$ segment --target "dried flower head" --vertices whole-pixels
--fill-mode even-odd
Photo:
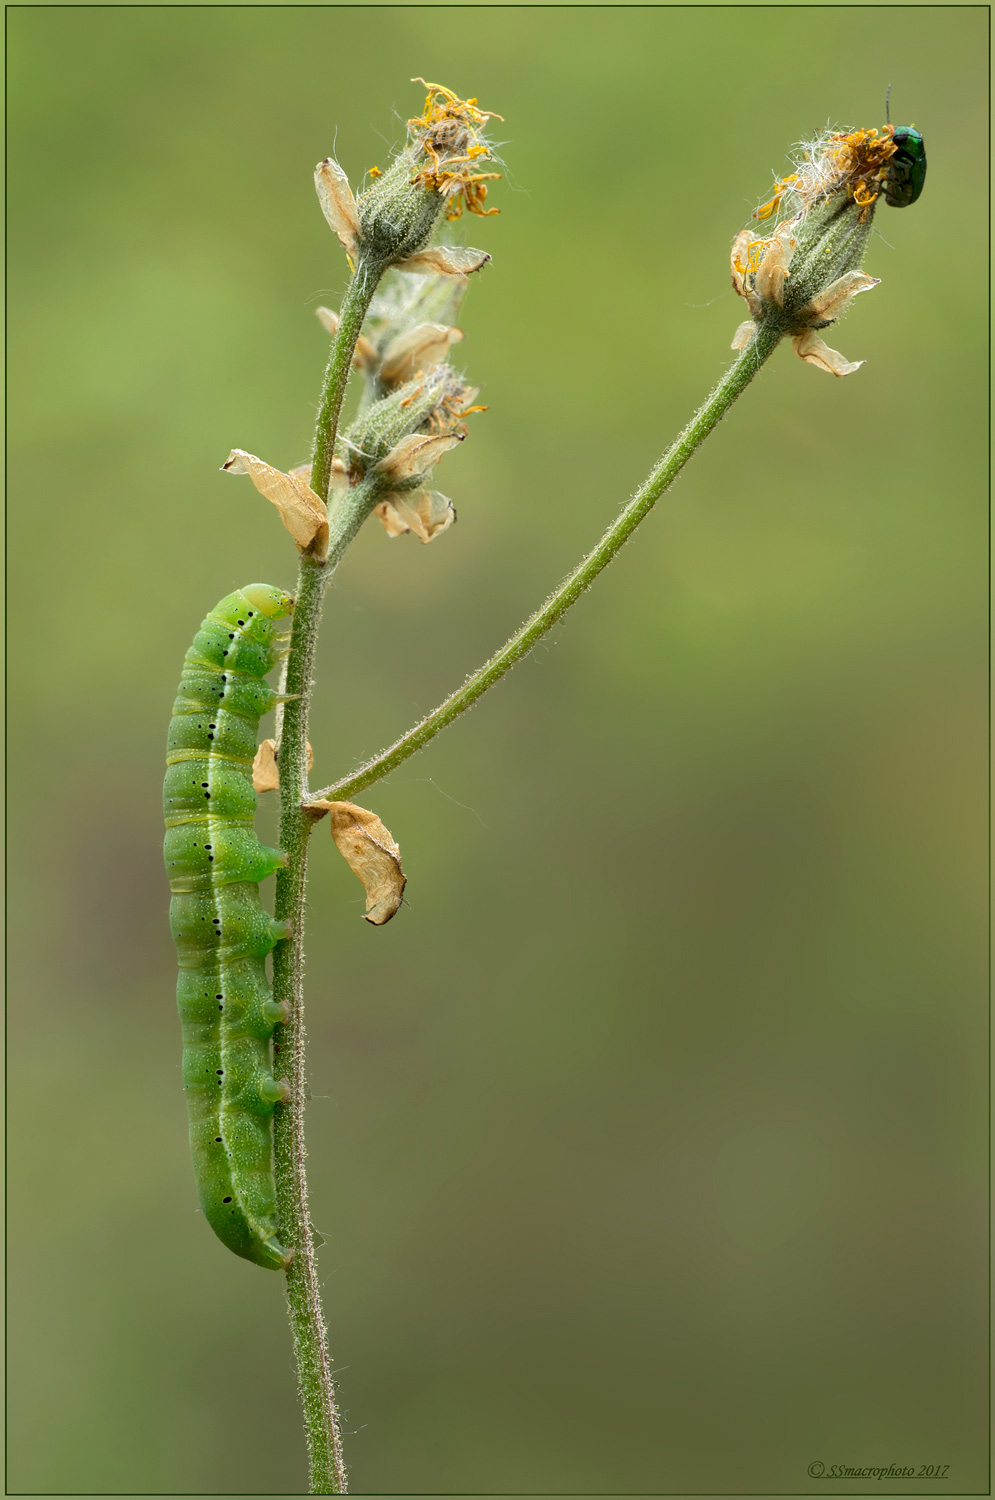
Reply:
[[[366,189],[356,198],[341,168],[329,157],[318,165],[315,174],[316,189],[326,218],[354,266],[362,256],[380,271],[390,265],[451,275],[465,275],[479,269],[490,258],[485,252],[459,247],[430,246],[430,241],[441,218],[457,219],[465,208],[482,216],[498,211],[485,208],[486,184],[501,174],[477,170],[493,153],[481,132],[489,119],[501,117],[480,109],[475,99],[463,100],[441,85],[430,84],[422,115],[408,121],[408,141],[385,171],[370,170]]]
[[[477,163],[490,157],[491,149],[481,138],[480,131],[489,119],[503,117],[479,109],[475,97],[465,101],[443,86],[414,78],[429,90],[421,116],[407,122],[416,147],[429,159],[412,180],[412,185],[420,183],[441,195],[447,202],[446,217],[451,220],[459,218],[465,205],[468,211],[483,216],[498,213],[499,209],[483,207],[487,194],[486,182],[499,179],[500,173],[482,173],[474,170]]]
[[[732,286],[747,303],[751,319],[739,326],[732,347],[742,350],[749,343],[755,323],[770,321],[791,337],[800,358],[840,377],[854,372],[862,362],[851,362],[825,344],[817,332],[835,322],[856,295],[880,283],[858,269],[869,238],[875,204],[888,179],[888,164],[896,152],[891,126],[880,133],[872,129],[845,133],[825,133],[804,149],[796,170],[778,181],[773,197],[756,211],[753,219],[764,222],[784,209],[786,216],[765,234],[747,227],[734,240],[731,257]]]
[[[860,210],[869,210],[885,186],[888,175],[888,163],[896,154],[895,127],[888,125],[880,133],[876,128],[862,129],[847,133],[826,131],[801,148],[801,159],[795,171],[776,182],[772,198],[755,211],[755,219],[763,221],[777,214],[784,202],[791,216],[840,193],[847,195]]]

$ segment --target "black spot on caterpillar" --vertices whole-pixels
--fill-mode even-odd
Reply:
[[[292,597],[269,585],[253,584],[226,597],[208,614],[187,653],[169,729],[164,797],[166,829],[164,856],[171,889],[170,922],[179,960],[177,998],[183,1033],[183,1080],[188,1103],[191,1149],[201,1206],[216,1235],[235,1253],[272,1270],[285,1268],[293,1255],[277,1239],[271,1115],[289,1090],[272,1072],[270,1037],[285,1011],[273,1000],[265,969],[266,954],[290,933],[288,924],[276,921],[260,905],[257,883],[286,862],[283,852],[260,844],[253,827],[256,799],[251,777],[260,717],[280,700],[264,679],[276,662],[274,621],[291,613]]]

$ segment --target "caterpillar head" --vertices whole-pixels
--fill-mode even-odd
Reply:
[[[274,619],[286,616],[292,611],[294,601],[292,596],[277,588],[264,584],[253,584],[242,588],[241,592],[253,607],[268,618]]]

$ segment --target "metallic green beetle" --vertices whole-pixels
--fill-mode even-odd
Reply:
[[[923,136],[918,130],[911,127],[892,127],[892,135],[897,149],[894,155],[888,160],[884,188],[885,202],[891,206],[900,207],[909,206],[917,200],[923,189],[926,172],[926,157]]]

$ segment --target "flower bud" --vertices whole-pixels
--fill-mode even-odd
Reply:
[[[451,447],[465,436],[462,419],[467,413],[470,392],[460,376],[447,365],[441,364],[399,387],[389,395],[377,400],[357,420],[342,438],[340,455],[348,466],[353,484],[375,469],[384,477],[384,488],[398,489],[412,487],[423,479],[432,465],[424,465],[415,472],[405,465],[401,473],[399,449],[403,456],[418,449],[428,439],[448,438]],[[398,454],[397,472],[388,476],[385,461]],[[433,450],[433,462],[442,454]]]

